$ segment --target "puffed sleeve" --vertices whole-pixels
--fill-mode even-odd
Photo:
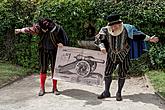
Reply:
[[[101,49],[101,48],[105,48],[104,42],[106,35],[105,28],[104,27],[102,28],[101,29],[97,35],[95,37],[95,42],[94,40],[95,45]]]
[[[21,29],[21,32],[24,33],[28,33],[33,35],[37,35],[39,33],[40,29],[39,25],[37,24],[33,24],[33,26],[31,27],[26,27]]]

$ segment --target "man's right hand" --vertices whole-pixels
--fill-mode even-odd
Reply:
[[[15,34],[17,34],[21,33],[21,29],[15,29]]]
[[[107,53],[105,48],[102,48],[100,49],[102,53],[106,54]]]

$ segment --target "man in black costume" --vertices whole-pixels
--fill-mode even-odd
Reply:
[[[125,80],[126,75],[129,69],[130,61],[130,57],[129,53],[131,48],[129,43],[131,39],[134,40],[147,41],[156,43],[159,39],[156,37],[151,37],[136,29],[135,26],[128,24],[123,24],[122,20],[120,19],[120,15],[118,14],[112,13],[114,14],[111,14],[107,17],[108,25],[102,28],[101,29],[99,33],[95,36],[95,43],[100,49],[103,53],[107,53],[107,59],[105,71],[105,78],[104,76],[105,84],[105,89],[103,93],[102,91],[102,94],[98,96],[98,99],[102,99],[105,98],[110,97],[110,93],[109,91],[110,85],[112,81],[112,74],[113,72],[116,68],[118,65],[118,77],[119,75],[118,84],[118,90],[116,94],[116,99],[117,101],[121,101],[122,100],[122,96],[121,94],[123,86],[124,86]],[[135,47],[133,50],[136,51],[137,51]],[[144,45],[144,43],[140,43],[143,45]],[[145,46],[140,46],[143,47]]]
[[[16,34],[21,33],[28,33],[34,35],[38,35],[40,38],[39,46],[40,64],[40,91],[38,95],[41,96],[43,96],[45,93],[45,83],[48,66],[50,60],[51,68],[52,78],[53,78],[54,69],[56,56],[58,46],[59,47],[63,47],[63,45],[67,45],[68,43],[68,39],[66,34],[64,30],[61,26],[49,19],[45,18],[40,20],[35,24],[31,27],[27,27],[20,29],[15,29],[15,32]],[[53,91],[52,91],[55,95],[59,95],[59,91],[58,91],[56,86],[57,84],[57,80],[53,79],[52,79],[53,83]]]

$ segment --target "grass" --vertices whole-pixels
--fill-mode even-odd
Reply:
[[[3,85],[8,83],[17,79],[25,76],[29,74],[30,72],[30,70],[28,69],[26,69],[22,67],[14,65],[8,63],[0,62],[0,87],[3,86]]]
[[[149,71],[147,74],[151,82],[154,87],[154,89],[158,92],[164,97],[165,97],[165,72],[161,71]]]

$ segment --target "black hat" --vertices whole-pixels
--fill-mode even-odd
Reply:
[[[112,13],[114,14],[110,14],[107,18],[108,23],[109,21],[108,25],[110,26],[114,24],[121,23],[123,21],[120,19],[120,15],[118,14]]]
[[[54,28],[55,24],[53,21],[48,18],[44,18],[42,19],[41,19],[38,21],[39,25],[42,29],[48,29],[50,31]]]

